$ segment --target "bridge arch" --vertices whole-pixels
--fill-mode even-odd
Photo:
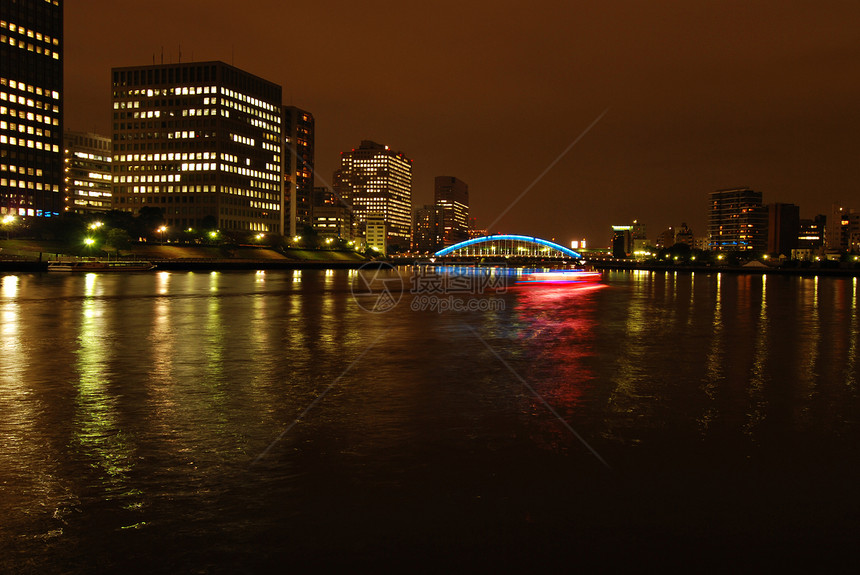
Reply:
[[[462,250],[463,254],[473,255],[480,250],[475,247],[484,244],[491,244],[499,247],[498,255],[526,255],[531,256],[542,255],[529,248],[537,248],[544,251],[549,250],[561,253],[565,257],[578,259],[582,258],[581,254],[554,242],[540,238],[520,235],[498,234],[470,239],[439,250],[434,255],[439,258]],[[472,250],[468,248],[476,248]]]

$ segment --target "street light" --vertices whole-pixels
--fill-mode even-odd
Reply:
[[[157,229],[156,231],[160,232],[161,236],[161,243],[163,246],[164,242],[164,235],[168,227],[163,225],[158,228]]]
[[[10,229],[15,222],[17,218],[13,215],[9,214],[2,219],[2,223],[6,230],[6,239],[9,240]]]
[[[91,230],[96,230],[100,228],[104,225],[104,223],[100,221],[96,221],[91,223],[88,227]]]

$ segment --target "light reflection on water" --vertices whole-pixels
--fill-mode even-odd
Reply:
[[[126,479],[133,465],[134,439],[127,429],[119,422],[121,397],[114,393],[109,363],[111,359],[110,342],[112,330],[107,322],[114,317],[104,309],[107,304],[103,296],[103,288],[97,274],[86,274],[79,332],[76,349],[77,394],[76,401],[75,429],[72,438],[73,443],[78,445],[79,454],[86,456],[97,469],[107,498],[121,497],[129,494]]]
[[[308,270],[283,272],[48,275],[0,276],[0,347],[2,351],[0,477],[6,491],[0,504],[7,526],[26,541],[69,541],[54,551],[65,557],[105,552],[100,541],[107,536],[137,557],[155,551],[154,533],[174,532],[198,562],[209,545],[223,545],[250,528],[301,538],[299,519],[339,533],[316,509],[323,505],[333,521],[347,520],[328,500],[365,514],[391,513],[407,532],[424,519],[396,511],[420,501],[463,520],[478,500],[517,510],[504,520],[525,522],[539,504],[520,498],[526,469],[531,482],[561,475],[571,482],[600,468],[584,448],[521,384],[521,376],[614,467],[638,470],[640,451],[661,462],[714,459],[712,474],[740,461],[779,459],[816,440],[838,454],[844,441],[857,438],[858,285],[856,279],[637,272],[608,274],[603,285],[578,287],[539,286],[463,294],[456,297],[498,298],[506,304],[498,312],[411,312],[409,289],[398,307],[384,314],[365,314],[349,294],[355,271]],[[257,467],[250,463],[274,441],[272,449]],[[248,541],[252,551],[265,555],[269,547]],[[495,354],[469,331],[474,328]]]

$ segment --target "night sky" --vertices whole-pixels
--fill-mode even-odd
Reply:
[[[718,188],[748,186],[764,192],[764,201],[799,203],[802,218],[829,212],[833,201],[860,209],[857,179],[860,153],[860,2],[833,2],[641,0],[606,2],[559,1],[427,2],[236,0],[149,0],[145,2],[78,0],[65,3],[66,128],[110,134],[110,67],[157,64],[177,61],[181,44],[182,62],[221,60],[283,86],[285,103],[308,109],[315,115],[317,184],[329,183],[340,153],[370,138],[405,153],[414,160],[413,205],[432,202],[433,176],[451,174],[469,183],[473,216],[492,232],[525,233],[568,242],[585,236],[594,247],[608,244],[611,225],[642,221],[652,241],[664,228],[688,222],[696,236],[706,235],[707,193]],[[579,141],[498,221],[499,216],[579,137]]]

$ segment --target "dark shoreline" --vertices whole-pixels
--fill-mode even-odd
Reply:
[[[855,266],[849,267],[797,267],[739,266],[717,265],[717,266],[677,264],[652,264],[644,262],[606,262],[592,261],[588,264],[600,270],[680,272],[684,273],[726,273],[760,275],[818,276],[855,277],[860,276],[860,268]]]

